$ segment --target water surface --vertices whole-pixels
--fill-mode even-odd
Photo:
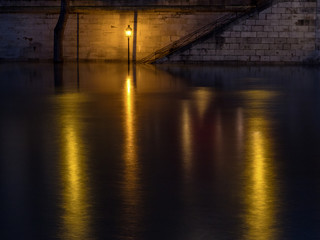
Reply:
[[[117,239],[228,240],[312,240],[320,239],[320,147],[320,70],[315,68],[293,67],[244,67],[189,65],[131,66],[129,73],[126,65],[101,63],[65,64],[61,67],[43,63],[0,63],[0,213],[1,224],[0,239],[61,239],[65,240],[86,239]]]

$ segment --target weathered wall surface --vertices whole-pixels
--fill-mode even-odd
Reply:
[[[75,0],[71,1],[71,6],[144,6],[149,5],[149,6],[153,5],[166,6],[185,6],[192,5],[190,6],[199,5],[245,5],[250,3],[250,0]],[[61,1],[62,0],[0,0],[0,6],[59,6]]]
[[[228,10],[215,11],[201,7],[183,8],[178,7],[170,8],[163,7],[144,9],[91,8],[81,9],[70,14],[66,29],[64,43],[64,55],[66,60],[75,60],[77,56],[77,38],[79,38],[79,60],[105,60],[110,61],[127,60],[127,39],[124,34],[124,30],[129,23],[136,31],[135,38],[130,38],[130,46],[131,58],[140,59],[202,26],[228,13]],[[292,0],[290,1],[280,1],[264,11],[232,26],[219,36],[213,37],[195,45],[190,49],[169,58],[170,61],[183,61],[200,62],[205,61],[216,62],[287,62],[292,63],[310,61],[318,61],[320,49],[319,6],[320,0]],[[58,18],[58,11],[45,8],[24,8],[20,11],[0,11],[0,60],[53,60],[53,31]],[[52,7],[58,1],[10,1],[0,0],[0,3],[9,2],[14,5],[30,3],[47,4]],[[187,3],[208,4],[212,1],[191,1]],[[180,1],[168,1],[162,0],[157,2],[166,2],[176,6]],[[99,1],[105,4],[113,1]],[[88,2],[80,0],[78,4]],[[77,23],[79,23],[79,31],[77,31]],[[137,3],[145,1],[143,0],[134,2]]]
[[[133,38],[130,39],[131,55],[135,49],[136,59],[144,57],[162,46],[178,39],[194,29],[202,26],[209,21],[213,21],[218,17],[226,13],[212,12],[205,12],[183,11],[177,9],[173,11],[163,10],[133,11],[118,11],[114,10],[106,11],[93,11],[79,14],[79,33],[77,33],[77,14],[71,14],[67,23],[64,42],[64,56],[66,60],[75,60],[77,56],[77,36],[79,36],[79,58],[85,60],[127,60],[127,41],[124,30],[129,24],[136,29],[136,43],[133,49]],[[0,17],[0,59],[14,60],[18,59],[23,60],[33,59],[48,60],[53,59],[53,31],[58,18],[58,14],[45,13],[13,14],[6,14],[2,13]]]
[[[292,0],[280,2],[260,13],[229,28],[223,34],[211,38],[177,55],[170,57],[170,61],[195,61],[250,62],[254,63],[259,62],[271,62],[282,63],[307,62],[318,61],[317,44],[319,49],[319,11],[316,11],[319,0]]]
[[[0,59],[14,60],[19,59],[23,60],[26,59],[53,59],[53,28],[57,20],[57,16],[41,14],[0,14],[0,33],[1,31],[0,40]]]
[[[316,51],[314,55],[315,55],[315,57],[316,61],[320,62],[320,30],[320,0],[316,0],[316,13],[315,30],[315,45]]]

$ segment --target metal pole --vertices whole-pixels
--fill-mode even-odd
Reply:
[[[130,39],[128,36],[128,74],[130,71]]]

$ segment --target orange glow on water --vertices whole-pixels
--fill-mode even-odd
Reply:
[[[80,136],[81,128],[81,124],[77,118],[78,114],[77,109],[78,96],[75,94],[71,94],[60,97],[61,109],[62,140],[63,152],[61,168],[62,184],[62,197],[63,195],[61,206],[63,210],[62,221],[63,231],[61,233],[64,239],[89,239],[91,234],[90,225],[91,218],[90,209],[90,205],[87,169],[86,160],[86,154],[83,142]]]
[[[189,102],[184,102],[182,106],[181,130],[181,134],[182,146],[184,165],[185,173],[186,177],[189,177],[191,173],[192,163],[192,157],[193,153],[192,149],[193,145],[192,126],[192,124],[190,114],[190,104],[187,103]]]
[[[250,112],[251,117],[249,118],[248,127],[248,136],[246,144],[248,161],[246,168],[246,179],[244,197],[246,205],[245,221],[248,227],[248,230],[245,234],[245,240],[264,240],[277,239],[276,235],[277,233],[275,229],[277,211],[276,204],[277,196],[276,192],[275,173],[274,163],[272,158],[273,154],[273,149],[269,131],[270,127],[267,115],[259,110],[259,106],[272,96],[268,94],[261,94],[257,95],[254,95],[254,99],[251,103],[250,107],[254,106]]]
[[[138,153],[136,121],[135,102],[135,92],[133,88],[134,85],[131,78],[127,77],[124,88],[124,123],[123,127],[124,131],[124,165],[123,188],[123,202],[125,211],[123,213],[123,217],[125,224],[126,228],[133,232],[137,231],[136,227],[129,224],[132,223],[131,219],[136,219],[137,221],[140,217],[140,201],[141,201],[139,193],[140,186],[139,183],[139,176]]]

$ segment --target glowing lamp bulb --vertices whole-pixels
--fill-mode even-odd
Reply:
[[[132,33],[132,28],[130,26],[129,24],[125,31],[127,37],[131,37]]]

